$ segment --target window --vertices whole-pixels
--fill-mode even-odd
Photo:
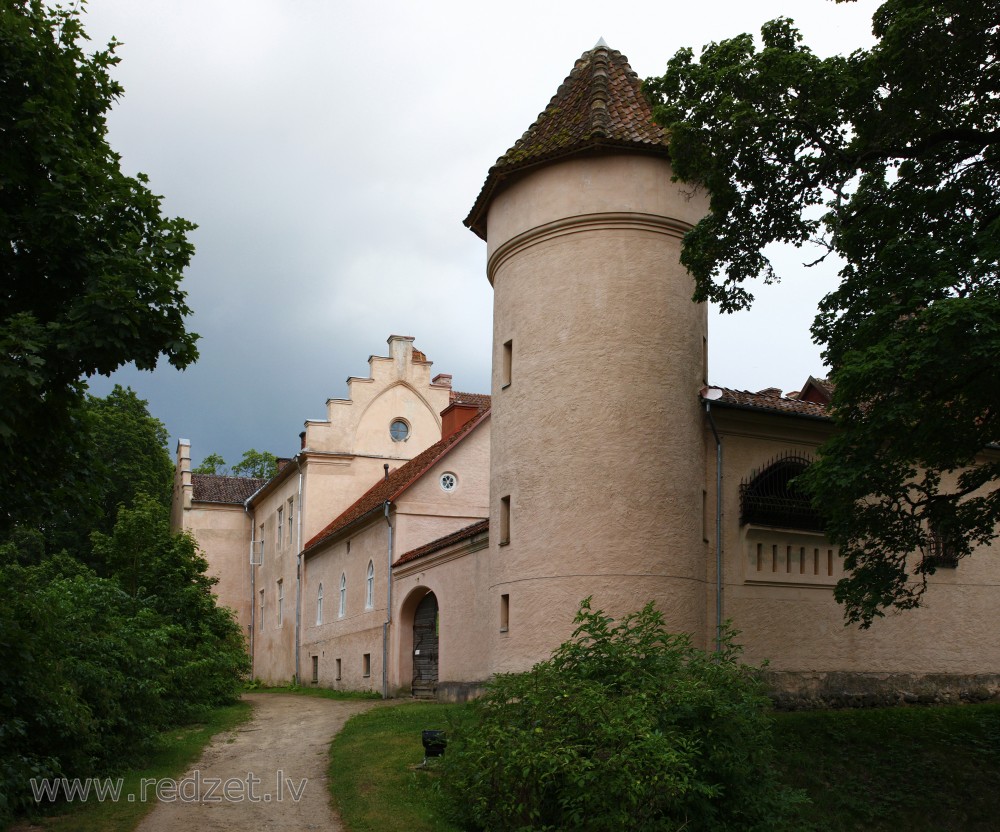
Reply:
[[[924,564],[935,569],[942,568],[957,568],[959,558],[950,537],[936,528],[929,524],[927,539],[927,543],[925,547]]]
[[[401,419],[395,419],[390,426],[390,436],[394,442],[400,442],[408,439],[410,432],[410,428],[407,422]]]
[[[287,521],[288,527],[288,542],[290,546],[294,542],[293,527],[294,512],[293,509],[293,500],[291,497],[288,501]]]
[[[510,496],[508,495],[501,498],[500,505],[500,530],[499,545],[507,545],[510,541],[510,514],[511,510],[510,501]]]
[[[258,629],[262,629],[264,625],[264,613],[265,609],[264,598],[265,597],[264,588],[259,591],[259,606]]]
[[[806,470],[811,463],[810,459],[790,454],[773,460],[761,470],[753,472],[740,486],[741,513],[740,518],[741,525],[750,524],[807,531],[823,532],[823,521],[817,510],[813,507],[807,494],[796,486],[795,479]]]
[[[283,512],[283,508],[279,507],[277,510],[277,521],[276,548],[280,548],[283,542],[283,521],[284,517]]]
[[[264,528],[264,524],[260,524],[260,533],[259,537],[260,547],[260,558],[262,564],[265,551],[265,543]]]
[[[363,655],[362,669],[364,678],[370,677],[371,673],[371,653],[367,653]]]
[[[282,626],[283,600],[283,580],[279,579],[277,582],[277,600],[276,621],[278,627]]]
[[[346,574],[342,574],[340,581],[339,613],[339,617],[343,617],[345,615],[346,605]]]
[[[510,385],[512,377],[512,340],[507,340],[502,347],[502,371],[501,384],[502,388]]]
[[[365,605],[367,610],[373,608],[374,602],[374,571],[373,562],[369,560],[366,579],[366,600]]]
[[[509,627],[509,594],[502,594],[500,598],[501,599],[500,610],[500,632],[507,632]]]
[[[319,679],[319,657],[313,654],[312,659],[312,683],[318,683]]]
[[[316,614],[316,624],[320,626],[323,622],[323,584],[320,582],[317,593]]]
[[[457,476],[451,472],[447,472],[442,474],[439,480],[439,484],[442,490],[446,492],[453,492],[457,486]]]
[[[339,657],[335,659],[336,674],[335,678],[339,681],[341,678],[341,671],[342,661]]]

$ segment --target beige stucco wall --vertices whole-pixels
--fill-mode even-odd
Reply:
[[[574,613],[583,597],[594,595],[594,605],[618,616],[656,599],[672,627],[698,634],[703,631],[705,570],[701,518],[705,447],[695,397],[704,380],[706,311],[690,301],[694,284],[679,262],[681,235],[704,211],[705,201],[670,182],[670,164],[662,158],[625,155],[564,161],[541,168],[506,188],[494,199],[488,213],[489,273],[494,286],[493,439],[491,470],[491,598],[484,614],[491,618],[502,594],[509,594],[510,628],[492,636],[492,664],[494,671],[520,670],[545,657],[571,632]],[[510,545],[500,545],[500,499],[511,496]],[[504,343],[513,341],[512,383],[503,385]]]
[[[305,559],[303,598],[302,677],[308,681],[313,656],[319,656],[319,685],[356,690],[382,690],[382,630],[387,617],[389,558],[389,525],[380,511],[361,524],[347,529]],[[490,436],[488,417],[401,495],[391,507],[389,519],[393,530],[393,558],[486,517]],[[468,633],[473,630],[473,600],[465,596],[465,587],[476,582],[453,567],[446,579],[435,578],[435,586],[441,587],[442,622]],[[400,611],[411,586],[400,590],[393,588],[393,621],[387,634],[389,694],[409,686],[412,664],[402,669],[400,658],[407,627],[412,628],[412,609],[408,620]],[[443,666],[463,680],[468,677],[461,648],[452,648],[455,638],[448,636],[449,654]],[[438,483],[441,473],[454,472],[460,485],[452,492],[444,492]],[[372,608],[365,608],[368,563],[374,567],[374,595]],[[347,576],[346,614],[339,615],[340,574]],[[323,623],[316,623],[316,602],[320,582],[324,588]],[[370,653],[372,674],[365,678],[360,672],[364,653]],[[337,680],[335,670],[337,658],[341,659],[341,678]],[[442,605],[449,604],[447,617]],[[481,661],[474,671],[480,673]]]
[[[319,686],[339,689],[380,691],[382,687],[382,633],[387,607],[387,525],[380,515],[364,526],[305,559],[303,590],[302,635],[303,681],[310,682],[312,656],[319,656]],[[366,606],[366,581],[369,562],[373,565],[373,605]],[[322,623],[317,623],[317,596],[321,582],[324,592]],[[340,581],[342,573],[346,578],[344,613],[340,613]],[[369,675],[363,674],[363,658],[366,653],[370,656]],[[336,678],[337,659],[341,661],[341,676]]]
[[[775,529],[740,526],[739,483],[780,455],[788,452],[810,455],[831,429],[819,422],[716,408],[714,412],[724,447],[724,617],[733,619],[750,662],[769,661],[772,670],[788,674],[903,674],[917,676],[932,674],[1000,674],[1000,633],[995,614],[1000,597],[1000,563],[989,546],[961,561],[956,569],[940,569],[929,580],[930,586],[920,609],[890,614],[867,630],[845,625],[842,607],[833,598],[833,585],[844,574],[838,553],[821,536]],[[712,449],[705,477],[713,485],[709,503],[714,517],[714,439],[707,433]],[[757,570],[756,544],[763,541],[764,569]],[[819,549],[820,575],[815,575],[815,549]],[[772,546],[777,546],[777,571],[773,571]],[[791,570],[786,562],[788,545],[792,547]],[[800,564],[801,548],[806,549],[806,564]],[[714,610],[714,587],[708,606]],[[714,631],[714,612],[707,628]]]
[[[403,696],[409,691],[413,675],[413,616],[416,606],[429,591],[435,593],[439,607],[439,651],[438,694],[440,698],[460,698],[476,689],[492,675],[487,646],[493,630],[499,630],[499,609],[490,610],[488,541],[485,533],[471,542],[455,546],[395,569],[394,600],[396,626],[393,631],[392,689]]]
[[[327,400],[327,420],[307,420],[305,448],[328,453],[370,455],[394,459],[409,459],[441,438],[441,413],[450,403],[450,377],[443,377],[437,384],[431,381],[431,361],[413,358],[413,338],[406,336],[391,336],[388,340],[390,356],[373,356],[369,358],[370,374],[368,378],[348,378],[348,398]],[[405,420],[411,428],[409,438],[403,441],[393,441],[389,434],[389,425],[397,418]]]

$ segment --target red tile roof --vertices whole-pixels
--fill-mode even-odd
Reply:
[[[484,410],[454,433],[436,443],[394,471],[389,472],[388,477],[382,479],[305,544],[304,550],[305,554],[320,545],[338,532],[376,510],[381,510],[386,501],[394,500],[489,416],[489,410]]]
[[[650,104],[641,91],[641,83],[624,56],[601,43],[584,53],[544,110],[524,134],[491,168],[475,204],[464,223],[481,238],[486,239],[486,212],[493,194],[507,177],[530,166],[582,152],[592,152],[612,149],[668,155],[668,139],[663,129],[654,123]]]
[[[489,521],[487,517],[472,524],[403,554],[393,563],[393,567],[407,563],[429,555],[446,547],[488,531]]]
[[[267,479],[200,474],[192,474],[192,497],[193,501],[234,504],[242,504],[268,481]]]
[[[489,394],[473,393],[468,393],[452,391],[450,395],[450,402],[453,404],[457,403],[474,405],[478,408],[480,412],[490,409],[491,405],[491,397]]]
[[[724,388],[714,388],[722,391],[722,397],[712,400],[712,404],[718,404],[741,408],[762,410],[816,418],[829,418],[829,411],[825,405],[809,401],[805,401],[773,394],[776,388],[771,388],[758,392],[741,391]]]

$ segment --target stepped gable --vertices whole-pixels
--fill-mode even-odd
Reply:
[[[267,483],[268,479],[202,474],[192,474],[192,500],[200,502],[235,504],[241,504]]]
[[[486,216],[489,203],[507,178],[538,164],[585,152],[632,151],[668,156],[668,139],[664,130],[654,122],[650,104],[641,91],[641,82],[623,54],[606,46],[602,39],[594,48],[584,53],[544,110],[524,134],[490,169],[484,186],[464,223],[482,239],[486,240]]]

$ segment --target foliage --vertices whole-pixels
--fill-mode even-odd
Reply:
[[[211,453],[204,458],[200,465],[192,469],[193,473],[202,474],[270,479],[278,473],[278,458],[273,454],[266,451],[260,452],[252,448],[244,452],[240,462],[229,468],[224,458],[216,453]]]
[[[192,473],[207,475],[219,475],[224,476],[229,475],[229,470],[225,459],[220,455],[216,453],[211,453],[205,457],[199,465],[192,469]]]
[[[114,44],[88,55],[81,46],[86,39],[78,9],[52,8],[40,0],[4,1],[0,15],[0,269],[6,286],[0,298],[0,486],[5,494],[0,531],[18,521],[60,486],[70,496],[86,481],[77,462],[87,448],[82,436],[83,375],[108,374],[130,360],[142,369],[152,369],[162,355],[175,367],[185,367],[197,358],[196,335],[186,332],[183,318],[190,312],[178,284],[194,250],[186,236],[195,227],[186,220],[161,216],[161,199],[149,190],[146,177],[123,175],[118,155],[108,146],[106,114],[123,89],[109,75],[117,60]]]
[[[738,662],[738,650],[727,633],[724,650],[712,656],[692,647],[688,636],[667,633],[661,614],[650,605],[616,623],[600,611],[591,611],[589,600],[582,603],[573,637],[527,673],[496,676],[476,708],[479,721],[448,746],[445,785],[465,814],[465,822],[482,829],[667,830],[769,830],[791,828],[790,815],[799,798],[778,784],[772,770],[769,704],[754,670]]]
[[[62,488],[54,491],[31,512],[24,512],[21,518],[22,528],[29,522],[44,530],[45,548],[50,553],[65,551],[94,566],[90,553],[90,536],[93,530],[108,534],[114,527],[120,506],[131,507],[139,494],[147,495],[164,508],[169,507],[173,480],[173,466],[167,449],[168,433],[163,424],[148,412],[147,404],[130,389],[117,385],[105,399],[87,395],[79,412],[81,435],[86,438],[86,449],[76,457],[74,475],[75,493],[67,494]]]
[[[704,186],[711,194],[711,212],[685,237],[682,259],[696,280],[696,299],[717,301],[725,312],[745,308],[753,299],[744,282],[752,278],[777,279],[766,249],[771,243],[819,244],[821,260],[831,254],[842,262],[840,287],[823,299],[812,329],[836,385],[831,409],[839,431],[805,479],[852,574],[836,588],[849,620],[868,625],[888,607],[916,607],[938,560],[927,555],[940,543],[956,558],[995,538],[1000,514],[1000,459],[983,450],[1000,441],[1000,387],[994,383],[1000,352],[1000,23],[995,4],[956,0],[886,0],[873,15],[874,48],[821,60],[806,47],[789,19],[764,24],[760,52],[749,34],[705,46],[697,62],[688,48],[674,55],[663,77],[647,81],[657,120],[669,129],[675,174],[682,180]]]
[[[266,451],[260,452],[252,448],[244,452],[240,462],[232,466],[233,475],[238,476],[270,479],[278,473],[278,461],[275,455]]]
[[[156,730],[197,717],[209,707],[234,700],[248,665],[240,631],[229,612],[216,607],[210,592],[212,582],[202,574],[205,564],[197,555],[191,538],[170,535],[164,506],[145,496],[137,498],[135,508],[122,510],[113,533],[107,537],[95,532],[95,552],[117,577],[102,578],[76,560],[58,555],[25,567],[10,541],[0,548],[0,791],[0,819],[29,804],[29,777],[91,775],[110,770],[146,748]]]

